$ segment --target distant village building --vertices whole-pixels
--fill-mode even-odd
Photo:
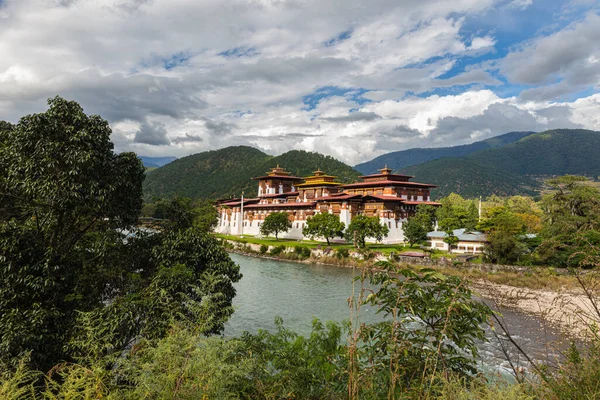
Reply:
[[[451,249],[449,249],[449,245],[444,241],[448,234],[442,231],[432,231],[427,234],[428,239],[431,248],[459,254],[479,254],[483,252],[483,249],[486,243],[486,236],[482,232],[474,231],[468,231],[465,229],[456,229],[451,233],[458,238],[458,243]]]
[[[430,199],[430,191],[435,185],[411,182],[412,176],[393,174],[390,168],[384,167],[379,173],[360,177],[362,181],[349,184],[336,183],[335,177],[318,170],[308,177],[299,177],[293,176],[278,165],[264,176],[252,178],[258,182],[257,197],[221,200],[217,202],[219,217],[217,232],[234,235],[259,235],[262,222],[271,212],[287,212],[293,228],[280,237],[303,240],[302,230],[308,218],[318,213],[331,213],[336,215],[348,226],[354,216],[361,214],[378,217],[381,223],[388,226],[389,232],[383,243],[401,243],[405,241],[402,227],[407,218],[415,214],[417,205],[421,204],[440,205]]]

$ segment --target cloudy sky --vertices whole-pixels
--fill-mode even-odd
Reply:
[[[291,149],[312,150],[331,155],[353,165],[384,153],[414,147],[437,147],[468,143],[511,131],[579,127],[600,130],[600,6],[596,0],[101,0],[0,0],[0,119],[16,122],[21,115],[45,110],[46,99],[57,95],[78,101],[88,113],[99,114],[111,123],[116,150],[154,156],[180,156],[242,143],[276,155]]]

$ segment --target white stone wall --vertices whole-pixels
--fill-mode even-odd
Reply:
[[[243,234],[245,235],[260,236],[260,224],[265,220],[255,219],[251,222],[247,219],[243,221],[239,208],[231,213],[230,219],[225,212],[221,214],[215,231],[222,234],[239,235]],[[385,218],[381,217],[379,222],[388,226],[389,233],[380,243],[389,244],[404,243],[405,239],[403,229],[403,224],[407,219],[397,221],[392,218]],[[281,238],[297,240],[303,240],[304,238],[302,231],[307,222],[303,220],[297,220],[292,223],[292,227],[288,232],[282,233],[278,236]],[[344,223],[346,227],[351,223],[351,214],[349,209],[342,208],[340,212],[340,221]],[[367,238],[366,242],[373,243],[377,242],[372,238]],[[344,239],[335,237],[334,241],[340,241]],[[319,240],[325,241],[325,239],[321,238]],[[242,231],[242,223],[244,225]]]

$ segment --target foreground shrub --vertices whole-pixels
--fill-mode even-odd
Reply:
[[[295,247],[294,248],[294,253],[301,259],[305,259],[310,257],[312,253],[311,249],[305,246],[297,246]]]
[[[338,248],[335,253],[335,256],[339,259],[348,258],[349,256],[349,252],[347,248]]]
[[[261,245],[259,250],[260,254],[266,254],[268,251],[269,247],[267,245],[263,244]]]
[[[272,248],[271,247],[270,254],[276,256],[284,252],[285,252],[286,248],[284,245],[280,245]]]

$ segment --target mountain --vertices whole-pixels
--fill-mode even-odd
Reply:
[[[392,169],[397,170],[410,166],[420,164],[428,161],[445,157],[462,157],[484,149],[501,147],[508,144],[516,142],[534,133],[535,132],[511,132],[505,134],[470,144],[450,147],[432,148],[416,148],[388,153],[380,156],[370,161],[356,165],[354,168],[364,174],[370,174],[375,173],[385,165]]]
[[[491,166],[479,164],[467,158],[440,158],[422,164],[404,168],[401,172],[415,177],[415,181],[434,184],[439,186],[432,190],[432,198],[437,199],[453,193],[458,193],[464,197],[471,198],[482,196],[486,197],[492,194],[503,196],[510,196],[520,194],[535,195],[539,184],[535,179],[521,175],[509,173]]]
[[[258,184],[250,178],[263,175],[278,164],[296,176],[309,176],[318,168],[329,174],[337,176],[340,182],[353,182],[360,174],[349,166],[329,156],[303,151],[294,150],[275,157],[268,155],[257,149],[246,146],[231,146],[223,149],[199,153],[179,159],[158,169],[148,172],[144,184],[144,197],[146,201],[150,201],[154,198],[172,197],[176,195],[193,198],[207,198],[214,199],[232,196],[239,196],[244,189],[247,196],[255,196]]]
[[[433,191],[433,196],[438,198],[453,192],[469,197],[496,195],[532,194],[540,188],[540,177],[555,175],[575,174],[596,177],[600,175],[600,132],[586,130],[564,129],[557,129],[529,135],[516,142],[501,147],[482,150],[463,157],[454,157],[435,160],[401,169],[402,173],[416,176],[417,181],[437,184],[439,187]]]
[[[500,148],[484,150],[468,156],[472,160],[478,163],[489,165],[508,172],[527,175],[563,175],[567,174],[591,176],[596,177],[600,175],[600,132],[580,129],[557,129],[534,134]]]
[[[163,166],[175,160],[177,160],[177,157],[169,156],[171,157],[156,157],[138,156],[142,161],[144,166],[148,168],[158,168]]]

